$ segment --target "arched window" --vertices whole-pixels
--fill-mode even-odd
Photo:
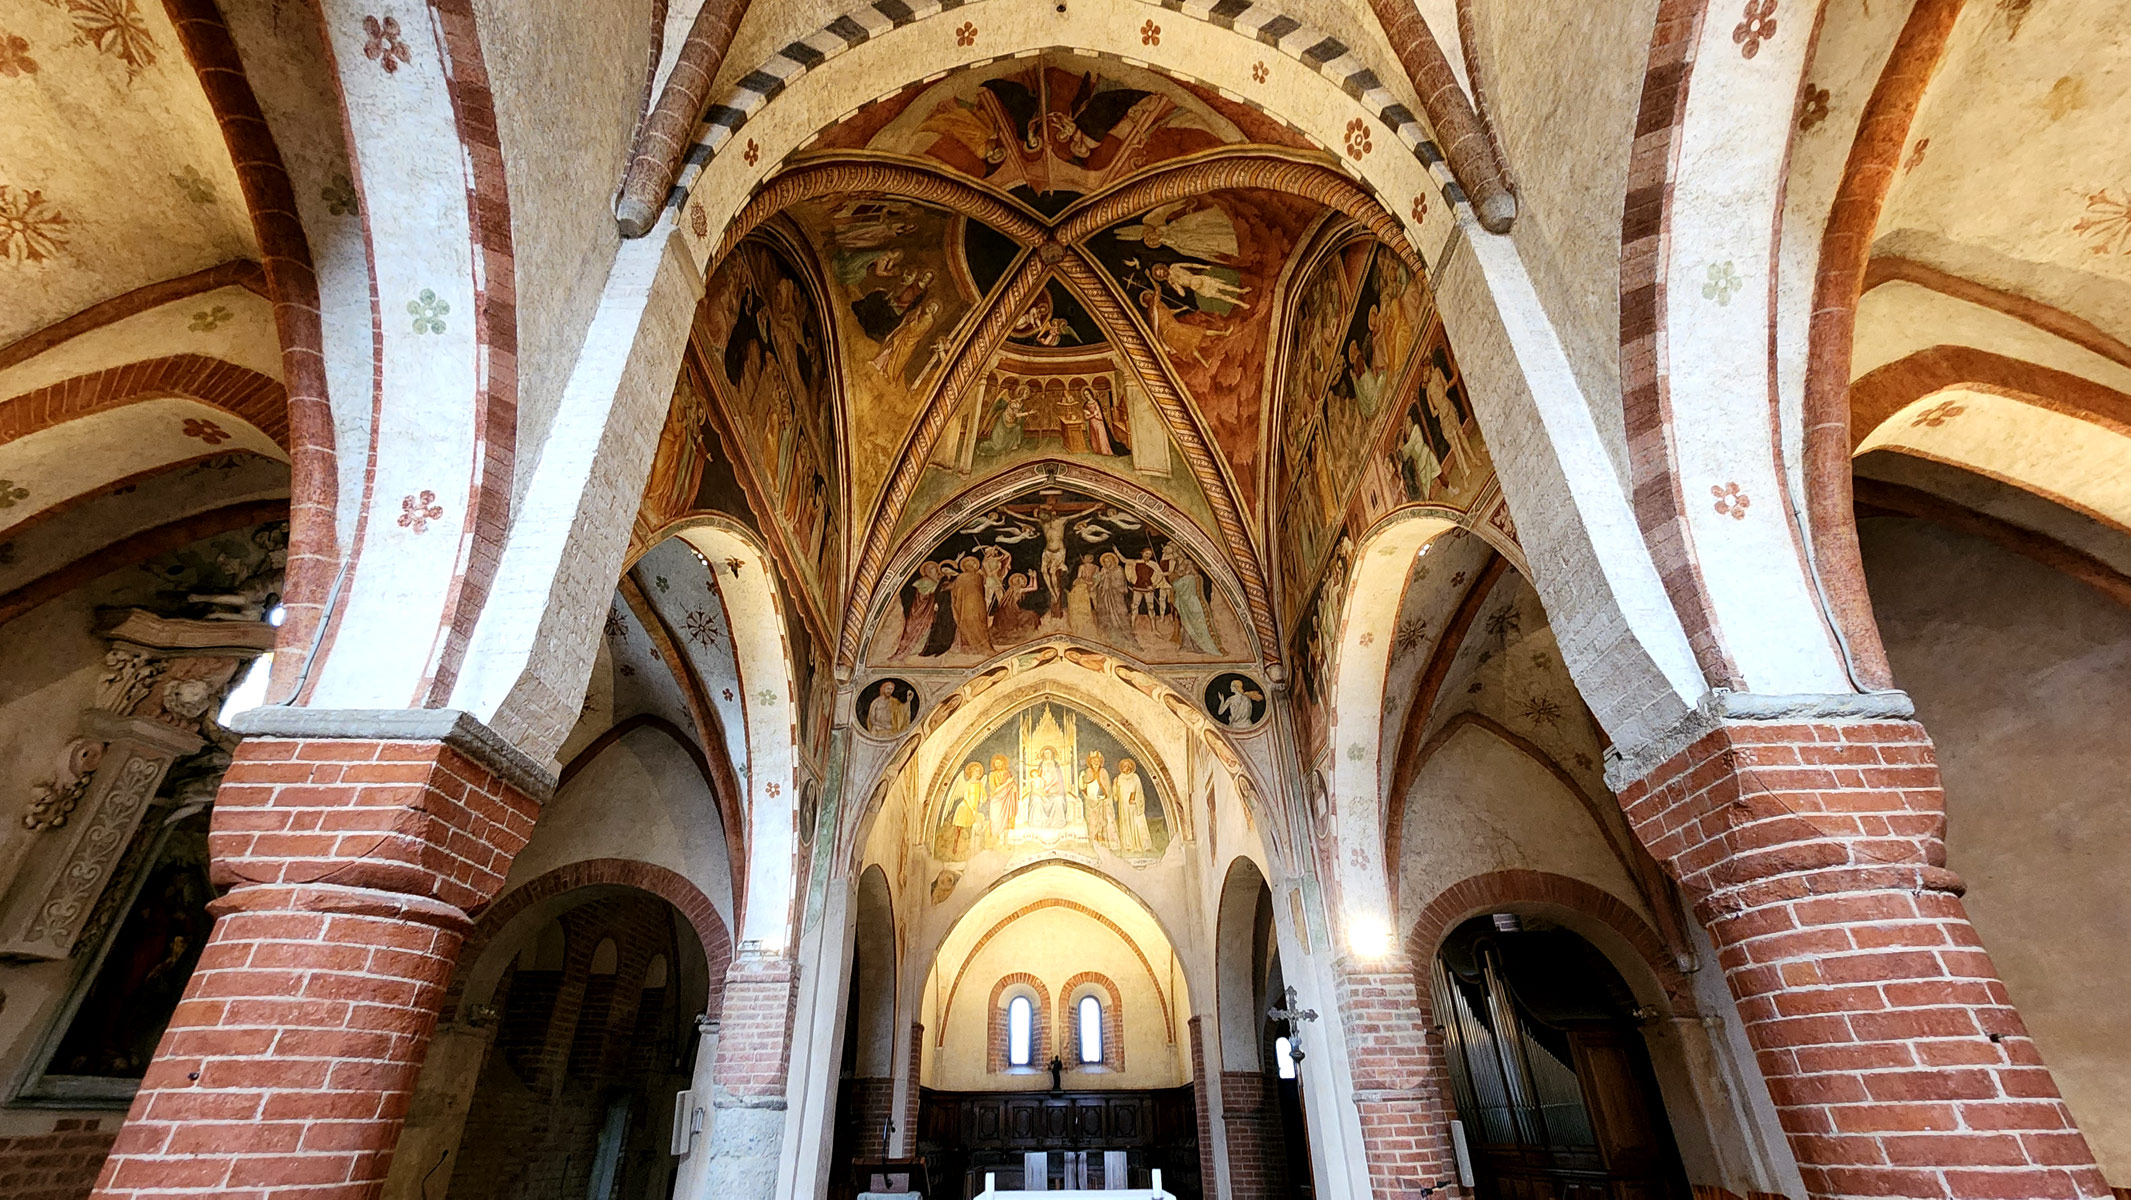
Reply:
[[[1274,1051],[1278,1078],[1288,1080],[1296,1078],[1297,1070],[1293,1054],[1292,1042],[1289,1037],[1283,1035],[1275,1038]]]
[[[1101,1001],[1093,994],[1082,997],[1077,1006],[1079,1060],[1084,1065],[1095,1065],[1103,1063],[1105,1058],[1104,1029],[1104,1013]]]
[[[1033,1045],[1033,1003],[1028,996],[1015,996],[1007,1007],[1007,1061],[1009,1066],[1025,1068],[1032,1065]]]

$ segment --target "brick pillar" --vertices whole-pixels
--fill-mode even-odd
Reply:
[[[916,1155],[920,1127],[921,1077],[924,1025],[913,1022],[909,1030],[907,1076],[904,1083],[904,1109],[897,1135],[897,1154],[907,1157]]]
[[[1448,1124],[1454,1114],[1439,1085],[1447,1077],[1440,1061],[1440,1046],[1431,1040],[1411,960],[1402,952],[1364,963],[1345,959],[1336,968],[1353,1088],[1375,1200],[1419,1200],[1427,1188],[1436,1196],[1460,1195]]]
[[[722,1200],[768,1200],[775,1194],[787,1108],[787,1083],[796,998],[796,968],[790,957],[763,954],[744,945],[728,971],[723,996],[718,1053],[712,1079],[712,1120],[707,1194]]]
[[[1223,1119],[1225,1128],[1231,1200],[1275,1200],[1290,1194],[1285,1174],[1286,1145],[1275,1078],[1259,1071],[1224,1071],[1221,1076]]]
[[[98,1182],[101,1197],[243,1194],[263,1200],[301,1194],[359,1200],[379,1194],[472,909],[491,900],[531,830],[537,806],[525,793],[454,747],[435,741],[265,738],[242,743],[223,781],[209,834],[215,882],[232,889],[210,907],[218,919]]]
[[[1726,721],[1618,792],[1637,834],[1681,884],[1707,927],[1810,1194],[1816,1197],[2074,1197],[2107,1199],[2109,1191],[1965,913],[1959,880],[1945,868],[1943,795],[1931,742],[1915,722],[1854,720],[1805,723]]]
[[[1221,1194],[1215,1167],[1211,1107],[1212,1102],[1211,1085],[1205,1063],[1201,1016],[1192,1016],[1188,1021],[1199,1162],[1201,1174],[1200,1192],[1204,1200],[1216,1200]]]

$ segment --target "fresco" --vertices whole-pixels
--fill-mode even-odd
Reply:
[[[710,415],[707,380],[699,362],[684,363],[655,452],[654,460],[632,534],[632,544],[643,547],[662,529],[682,516],[696,512],[710,512],[728,516],[758,535],[762,530],[736,473],[737,467]]]
[[[1288,323],[1280,381],[1279,492],[1282,516],[1278,529],[1283,611],[1298,634],[1297,662],[1307,662],[1300,643],[1320,631],[1297,613],[1326,589],[1339,590],[1331,569],[1344,542],[1357,538],[1390,511],[1406,505],[1425,504],[1469,512],[1488,490],[1494,472],[1430,293],[1396,256],[1370,240],[1358,240],[1327,255],[1300,284]]]
[[[907,96],[865,144],[872,149],[927,158],[1003,191],[1034,197],[1086,194],[1103,189],[1151,164],[1245,139],[1241,129],[1195,93],[1152,72],[1068,54],[1048,54],[1034,60],[1013,60],[987,73],[970,73]]]
[[[1307,762],[1322,747],[1328,728],[1326,719],[1331,687],[1331,657],[1338,644],[1338,635],[1352,569],[1353,541],[1343,536],[1316,592],[1292,629],[1291,661],[1297,684],[1291,699],[1298,744]]]
[[[1211,505],[1158,407],[1106,343],[1084,348],[1032,349],[1010,346],[1000,353],[944,431],[903,519],[906,528],[915,525],[967,482],[1039,460],[1064,460],[1099,470],[1153,492],[1191,516],[1203,531],[1215,528]]]
[[[830,726],[836,684],[831,662],[831,645],[828,636],[818,637],[794,604],[784,603],[779,606],[785,629],[785,643],[792,671],[793,696],[797,704],[796,727],[801,748],[807,756],[818,760],[826,747],[826,734]],[[789,595],[789,580],[785,580],[783,588]]]
[[[1260,462],[1262,380],[1271,341],[1274,289],[1299,240],[1323,210],[1309,202],[1278,193],[1244,189],[1220,191],[1170,202],[1116,224],[1095,236],[1087,246],[1206,419],[1210,434],[1228,460],[1246,504],[1255,504]]]
[[[877,680],[861,691],[856,702],[856,719],[868,733],[884,738],[896,737],[907,731],[919,713],[920,707],[916,689],[908,681],[892,678]]]
[[[1155,663],[1234,661],[1248,656],[1248,645],[1231,605],[1212,593],[1207,568],[1155,525],[1123,507],[1079,492],[1053,486],[976,514],[937,542],[910,574],[883,616],[870,647],[876,664],[910,667],[964,667],[1035,639],[1055,635],[1069,636]]]
[[[964,247],[968,222],[944,211],[906,200],[857,193],[796,206],[791,210],[825,263],[832,321],[842,349],[855,501],[869,506],[916,413],[943,369],[957,329],[981,295]],[[993,233],[983,243],[993,245],[1006,240]]]
[[[986,852],[1089,852],[1101,848],[1137,863],[1156,861],[1172,841],[1164,804],[1146,756],[1136,752],[1096,719],[1064,704],[1043,700],[1011,715],[965,753],[962,765],[948,774],[930,805],[926,843],[936,859],[954,864]]]
[[[1231,731],[1246,731],[1256,726],[1265,716],[1268,706],[1266,688],[1250,676],[1236,672],[1225,672],[1208,681],[1203,697],[1207,711]]]
[[[779,250],[752,240],[733,251],[712,278],[697,314],[694,344],[701,366],[700,379],[726,416],[723,439],[703,432],[695,407],[703,398],[686,394],[675,397],[679,430],[672,420],[661,441],[645,503],[665,508],[694,490],[688,507],[700,509],[704,487],[721,488],[723,471],[712,473],[712,449],[727,450],[746,465],[739,475],[753,484],[755,519],[773,522],[820,609],[838,605],[844,542],[838,498],[844,493],[836,418],[833,349],[820,312],[801,274]],[[702,457],[703,468],[694,466],[691,452]]]

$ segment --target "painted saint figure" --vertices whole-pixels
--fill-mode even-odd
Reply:
[[[1232,729],[1239,730],[1247,728],[1255,722],[1256,705],[1265,700],[1262,693],[1248,688],[1243,680],[1235,679],[1230,681],[1228,694],[1220,700],[1221,719]]]
[[[897,682],[891,680],[883,682],[868,707],[865,726],[869,732],[884,736],[901,733],[908,728],[910,717],[908,702],[900,696]]]
[[[1234,224],[1225,211],[1212,204],[1199,208],[1197,198],[1188,198],[1159,206],[1145,214],[1138,224],[1121,226],[1114,232],[1119,239],[1136,240],[1151,250],[1167,247],[1190,257],[1211,261],[1235,261],[1240,250]]]
[[[1176,565],[1169,573],[1173,601],[1186,643],[1199,654],[1213,655],[1220,654],[1220,646],[1209,619],[1203,580],[1194,562],[1189,557],[1179,556]]]
[[[994,754],[990,761],[990,769],[985,779],[987,794],[987,814],[991,844],[1001,844],[1011,837],[1019,821],[1017,783],[1007,754]]]
[[[1146,798],[1142,777],[1137,773],[1135,762],[1129,757],[1120,761],[1113,786],[1118,808],[1120,851],[1128,856],[1153,854],[1154,846],[1146,811]]]
[[[1086,764],[1079,777],[1079,789],[1084,808],[1090,840],[1116,851],[1120,848],[1117,804],[1112,789],[1112,778],[1100,753],[1091,752],[1087,755]]]
[[[983,764],[970,760],[965,766],[950,794],[948,819],[941,830],[936,843],[938,858],[955,861],[966,859],[984,833],[985,813],[985,782]]]
[[[912,585],[913,595],[906,605],[903,626],[893,654],[898,657],[916,653],[925,645],[933,627],[940,583],[940,564],[929,560],[921,564]]]

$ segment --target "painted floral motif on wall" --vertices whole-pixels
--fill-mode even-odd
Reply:
[[[68,219],[55,204],[47,200],[41,190],[15,188],[0,183],[0,262],[44,262],[64,249],[68,242]]]
[[[1166,809],[1147,756],[1126,744],[1099,720],[1062,703],[1047,700],[1018,711],[969,748],[930,802],[926,846],[938,860],[957,864],[989,851],[1012,855],[1107,851],[1139,864],[1159,860],[1171,843]]]
[[[157,61],[157,46],[135,0],[65,0],[65,7],[77,33],[76,41],[116,58],[125,65],[129,80]]]

